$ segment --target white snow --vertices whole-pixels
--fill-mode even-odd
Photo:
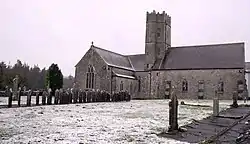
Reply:
[[[129,102],[89,103],[62,105],[39,106],[15,108],[4,108],[0,109],[0,143],[47,143],[64,143],[103,143],[172,143],[182,143],[171,139],[158,137],[157,134],[167,129],[168,125],[168,115],[169,111],[168,104],[168,100],[133,100]],[[199,107],[179,105],[179,113],[178,117],[179,125],[183,125],[192,121],[190,119],[201,119],[212,114],[212,107]],[[220,101],[220,108],[223,109],[227,108],[231,101]],[[200,100],[199,104],[209,105],[212,106],[212,101],[208,100]],[[0,104],[7,103],[7,98],[0,98]],[[187,103],[198,103],[198,101],[184,100]],[[23,104],[24,104],[27,98],[22,98]],[[32,103],[35,103],[35,98],[32,98]]]

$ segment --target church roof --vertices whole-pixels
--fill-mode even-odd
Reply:
[[[117,53],[110,51],[94,46],[90,47],[93,48],[103,59],[108,65],[113,66],[121,67],[126,69],[133,70],[133,68],[128,57]]]
[[[193,69],[220,69],[241,68],[245,68],[245,62],[244,43],[229,43],[227,44],[223,44],[203,45],[191,46],[173,47],[169,48],[166,54],[164,59],[159,63],[159,66],[153,68],[156,69],[168,70]],[[146,58],[146,54],[128,55],[123,55],[110,51],[92,45],[91,47],[97,52],[108,65],[118,67],[129,70],[136,71],[144,71],[144,67]],[[250,62],[247,67],[250,71]]]
[[[245,65],[244,43],[232,43],[228,44],[223,44],[205,45],[195,46],[173,47],[169,48],[169,52],[166,56],[165,60],[162,64],[161,70],[162,69],[213,69],[234,68],[243,68],[246,66]]]
[[[134,71],[144,71],[144,66],[145,62],[146,58],[145,60],[146,56],[145,58],[146,55],[144,54],[139,54],[135,55],[126,55],[128,56],[130,60],[132,65],[134,66],[132,67],[136,70]]]

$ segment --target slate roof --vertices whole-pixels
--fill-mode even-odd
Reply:
[[[114,52],[110,51],[94,46],[90,47],[93,48],[103,59],[108,65],[120,67],[127,69],[129,69],[134,70],[130,62],[130,61],[127,56],[122,55]]]
[[[134,71],[144,71],[144,66],[145,62],[146,58],[145,60],[146,56],[145,58],[146,55],[144,54],[139,54],[135,55],[126,55],[128,56],[130,60],[132,65],[134,66],[132,67],[136,70]]]
[[[214,69],[237,68],[245,68],[245,60],[244,43],[229,43],[225,44],[201,45],[193,46],[173,47],[169,48],[168,52],[166,52],[165,58],[158,64],[156,69],[160,68],[161,69],[171,70],[178,69]],[[123,55],[110,51],[97,47],[92,45],[91,47],[99,54],[108,65],[123,68],[128,70],[137,71],[144,71],[144,66],[146,58],[146,54],[128,55]],[[250,71],[250,62],[248,66]]]
[[[165,60],[162,64],[161,70],[162,69],[213,69],[234,68],[245,68],[245,64],[244,43],[233,43],[229,44],[223,44],[207,45],[195,46],[175,47],[171,47],[168,56],[167,54]]]

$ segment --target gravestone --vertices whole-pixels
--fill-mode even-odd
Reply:
[[[29,90],[27,96],[27,106],[31,106],[31,98],[32,92],[33,91]]]
[[[7,85],[6,88],[5,93],[8,98],[8,106],[9,108],[12,107],[12,96],[11,91],[8,87]]]
[[[93,99],[90,101],[95,102],[96,102],[96,93],[95,89],[92,89],[92,94],[91,97],[92,95],[91,99]]]
[[[77,92],[75,88],[74,87],[72,91],[73,95],[73,103],[77,103]]]
[[[18,93],[17,95],[18,87],[18,83],[19,79],[17,74],[13,80],[13,100],[18,100]]]
[[[213,99],[213,116],[218,116],[219,114],[219,94],[217,90],[215,91],[215,95]]]
[[[172,87],[172,92],[170,96],[171,96],[171,99],[169,103],[169,125],[168,132],[173,132],[178,131],[178,103],[177,96],[176,96],[174,87]]]
[[[91,92],[92,91],[88,90],[86,92],[86,97],[87,101],[85,102],[90,103],[91,101]]]
[[[73,95],[73,89],[67,89],[69,93],[69,103],[72,103]]]
[[[63,102],[63,90],[61,88],[59,91],[59,103],[62,104]]]
[[[83,94],[82,95],[83,99],[83,103],[86,103],[86,97],[87,93],[86,95],[86,90],[83,90]]]
[[[21,87],[19,87],[18,94],[18,105],[20,108],[21,104]]]
[[[39,92],[40,94],[39,89],[36,93],[36,105],[39,105]]]
[[[79,101],[79,103],[82,103],[83,101],[83,93],[81,89],[80,89],[78,93]]]
[[[59,100],[59,90],[57,89],[56,88],[55,93],[54,104],[58,104]]]
[[[237,108],[238,106],[237,99],[238,101],[238,95],[237,91],[234,91],[233,94],[233,102],[232,107]]]
[[[52,104],[52,89],[50,88],[48,88],[47,97],[47,104],[50,105]]]
[[[106,91],[105,90],[105,94],[107,98],[107,102],[111,102],[112,101],[111,96],[111,94]]]
[[[42,105],[45,105],[46,103],[47,92],[44,90],[42,94]]]

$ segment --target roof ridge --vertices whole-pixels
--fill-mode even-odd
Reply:
[[[142,55],[146,55],[144,54],[135,54],[131,55],[124,55],[129,57],[130,56],[135,56]]]
[[[224,45],[222,46],[229,45],[244,44],[244,42],[237,42],[233,43],[234,42],[230,43],[222,43],[218,44],[220,43],[213,44],[209,44],[205,45],[207,44],[201,45],[203,44],[197,45],[192,45],[186,46],[182,46],[170,47],[173,48],[184,48],[197,47],[201,47],[216,46],[220,46]]]
[[[98,47],[93,45],[93,48],[95,48],[106,51],[107,52],[108,52],[118,55],[125,57],[127,56],[111,51],[103,48]]]

